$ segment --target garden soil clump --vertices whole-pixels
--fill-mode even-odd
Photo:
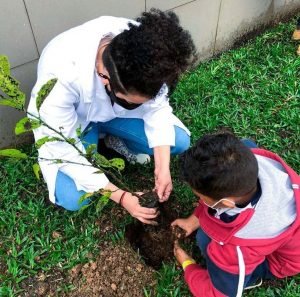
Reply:
[[[73,297],[144,297],[143,288],[146,287],[153,292],[156,284],[154,270],[144,264],[139,255],[133,251],[131,247],[125,242],[116,245],[111,244],[113,243],[106,243],[100,248],[101,252],[99,257],[95,262],[91,262],[84,265],[76,265],[70,272],[70,280],[74,286],[76,286],[76,291],[69,293],[68,296]]]
[[[156,220],[158,224],[157,226],[145,225],[138,221],[126,226],[125,236],[130,243],[133,249],[139,253],[147,264],[157,270],[161,268],[163,262],[166,263],[174,261],[173,248],[175,239],[179,237],[184,237],[184,235],[180,235],[178,230],[173,230],[170,225],[172,221],[178,218],[180,212],[179,207],[170,202],[166,202],[159,205],[160,214]],[[144,206],[143,202],[140,203]]]

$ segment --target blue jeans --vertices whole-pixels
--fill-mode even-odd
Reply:
[[[86,148],[89,144],[98,144],[99,134],[102,133],[113,135],[122,138],[129,149],[135,153],[145,153],[153,156],[153,149],[149,147],[147,138],[144,129],[144,121],[141,119],[116,118],[107,122],[91,123],[87,128],[87,132],[81,139]],[[85,192],[83,191],[78,191],[74,182],[71,178],[60,171],[59,170],[56,179],[56,186],[55,190],[56,204],[68,210],[73,211],[79,210],[84,205],[89,203],[88,200],[80,204],[78,202],[80,198]],[[175,146],[171,147],[171,154],[175,155],[183,152],[189,148],[190,144],[190,137],[184,130],[174,125],[175,133]]]
[[[253,141],[250,139],[242,139],[241,142],[249,148],[251,149],[252,148],[258,148],[257,144]]]

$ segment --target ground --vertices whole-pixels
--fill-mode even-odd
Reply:
[[[25,280],[21,285],[24,290],[19,296],[21,297],[42,296],[57,296],[57,291],[61,286],[62,281],[77,289],[66,292],[60,292],[58,296],[71,297],[143,297],[147,291],[148,296],[155,296],[155,288],[157,284],[156,275],[156,271],[162,267],[162,263],[172,263],[173,259],[173,240],[183,236],[179,230],[175,235],[174,230],[170,228],[170,224],[179,214],[179,206],[169,202],[160,206],[160,216],[158,220],[159,226],[147,226],[137,221],[127,225],[124,234],[125,238],[115,240],[106,240],[102,241],[99,247],[100,254],[95,258],[91,254],[89,261],[84,264],[77,264],[68,271],[54,270],[48,273],[41,272],[36,275]],[[97,222],[98,225],[103,227],[99,233],[99,237],[104,238],[117,231],[109,219],[110,216],[118,217],[120,218],[126,215],[125,211],[119,208],[113,208],[110,213],[103,214]],[[58,238],[62,235],[56,232],[51,235]],[[183,242],[190,242],[190,239],[184,239]]]
[[[82,296],[91,297],[140,297],[144,296],[144,287],[153,292],[156,284],[156,279],[153,269],[145,265],[138,254],[134,251],[132,249],[128,243],[124,242],[124,243],[116,245],[108,243],[102,247],[100,255],[95,262],[93,262],[83,265],[79,264],[71,270],[71,282],[78,288],[75,293],[74,291],[67,296],[78,297]],[[81,273],[81,277],[78,279],[78,273]]]
[[[147,236],[149,229],[139,225],[119,207],[110,202],[101,213],[97,213],[93,205],[82,212],[73,213],[56,208],[48,203],[47,191],[42,180],[37,181],[31,168],[36,158],[36,151],[33,146],[23,148],[34,160],[0,160],[0,297],[31,296],[96,296],[108,294],[112,296],[132,296],[171,297],[186,297],[191,296],[184,284],[181,268],[177,266],[170,250],[172,246],[170,239],[163,242],[167,245],[164,263],[159,264],[161,257],[154,263],[150,263],[158,254],[160,243],[148,248],[143,242],[140,231],[146,231],[143,236]],[[192,133],[191,142],[194,143],[201,135],[223,129],[229,129],[241,138],[250,138],[256,141],[259,146],[275,152],[284,158],[296,171],[300,171],[299,137],[300,91],[299,79],[300,59],[296,53],[297,45],[290,40],[295,27],[295,19],[288,23],[278,25],[238,48],[230,51],[200,65],[184,77],[169,100],[176,115],[188,126]],[[173,157],[171,165],[174,189],[171,199],[176,216],[188,216],[195,206],[195,197],[188,187],[181,182],[176,158]],[[300,296],[299,275],[285,280],[269,283],[265,283],[263,287],[244,293],[249,297],[295,297]],[[122,177],[130,183],[130,187],[136,191],[152,189],[154,183],[153,172],[153,164],[145,166],[127,166]],[[185,245],[194,252],[193,239]],[[169,228],[165,229],[166,234],[162,238],[172,238]],[[152,239],[156,240],[159,236],[152,232]],[[201,262],[201,257],[196,251],[195,255]],[[150,251],[142,255],[142,250]],[[132,230],[138,231],[132,236]]]

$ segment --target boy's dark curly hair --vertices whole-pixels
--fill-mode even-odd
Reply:
[[[103,54],[103,62],[109,73],[111,78],[111,82],[115,92],[127,93],[132,92],[152,98],[157,94],[164,83],[170,88],[174,88],[181,74],[195,62],[197,57],[195,46],[189,33],[180,26],[178,17],[173,11],[163,12],[157,9],[152,9],[148,12],[144,12],[141,17],[137,18],[138,26],[129,22],[129,30],[124,31],[115,37],[107,47]]]
[[[258,172],[258,164],[254,155],[248,147],[232,134],[227,132],[208,135],[203,136],[198,142],[181,156],[181,173],[182,177],[193,189],[202,194],[211,198],[216,201],[226,197],[239,197],[248,194],[254,189],[257,184]]]

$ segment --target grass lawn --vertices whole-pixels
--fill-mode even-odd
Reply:
[[[171,97],[170,101],[176,114],[192,131],[192,143],[202,135],[225,127],[232,129],[240,138],[252,138],[262,147],[274,151],[283,157],[296,171],[300,172],[300,58],[296,54],[296,43],[291,42],[291,35],[295,27],[295,20],[287,24],[280,24],[238,49],[231,50],[212,60],[202,64],[192,72],[185,76]],[[99,227],[97,223],[98,216],[92,207],[81,213],[73,213],[57,209],[46,203],[47,191],[42,181],[37,181],[33,173],[31,161],[17,161],[0,159],[0,296],[17,296],[22,290],[21,285],[23,280],[42,271],[46,272],[55,269],[66,271],[77,264],[86,262],[91,254],[95,255],[99,253]],[[166,265],[157,273],[158,283],[156,296],[190,296],[180,276],[180,271],[173,265]],[[300,296],[299,276],[247,292],[246,296],[256,297],[261,296]],[[177,199],[188,209],[192,210],[193,194],[177,179],[176,159],[173,168],[174,188]],[[120,232],[110,235],[109,240],[122,240],[123,227],[131,219],[125,219],[120,222],[114,222]],[[57,293],[72,290],[72,284],[62,284]],[[149,165],[142,173],[152,179],[152,169]],[[23,148],[32,155],[36,155],[35,149],[31,146]],[[125,176],[130,179],[130,167]],[[111,208],[112,204],[107,207],[106,212]]]

